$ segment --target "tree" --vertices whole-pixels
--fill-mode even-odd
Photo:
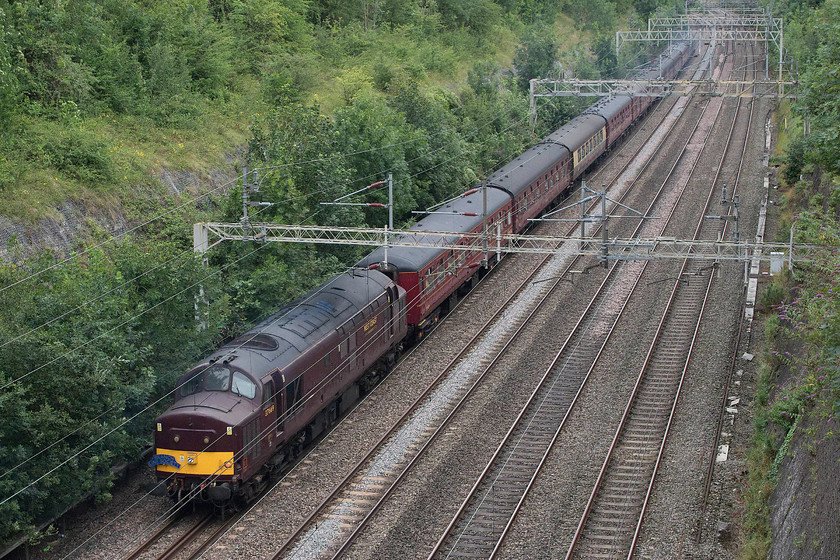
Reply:
[[[452,28],[461,27],[467,27],[481,33],[486,32],[499,21],[501,14],[501,7],[490,0],[437,0],[437,8],[445,25]]]
[[[516,49],[514,64],[517,70],[517,78],[520,88],[527,91],[531,79],[548,77],[554,68],[559,46],[551,28],[543,25],[539,24],[529,27],[522,39],[522,45]]]
[[[188,248],[186,255],[170,243],[139,244],[126,242],[91,251],[60,267],[49,253],[36,259],[0,266],[0,286],[24,280],[0,293],[0,413],[5,419],[0,425],[0,502],[0,541],[29,532],[33,526],[52,519],[74,503],[90,496],[105,497],[111,484],[111,467],[117,462],[134,459],[147,441],[156,407],[144,408],[171,390],[173,379],[206,350],[218,326],[217,320],[225,315],[224,300],[218,300],[217,281],[210,277]],[[200,281],[213,304],[208,331],[196,329],[194,304]],[[42,271],[37,277],[26,280],[35,271]]]
[[[5,24],[6,16],[0,4],[0,135],[8,133],[11,127],[11,121],[14,115],[13,107],[17,96],[18,83],[17,74],[18,70],[13,63],[13,51],[11,47],[11,29]]]
[[[813,59],[803,77],[806,92],[803,104],[805,110],[812,119],[813,143],[816,149],[811,157],[824,167],[835,173],[840,172],[840,71],[837,66],[840,59],[840,0],[827,0],[821,9],[816,11],[812,20],[814,35],[819,37],[819,44]]]
[[[308,46],[311,34],[311,25],[305,20],[308,9],[306,0],[234,0],[233,7],[230,18],[235,36],[242,42],[252,70],[257,71],[259,66],[268,55],[275,54],[286,48],[300,48]]]

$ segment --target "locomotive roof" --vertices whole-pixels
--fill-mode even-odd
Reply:
[[[296,302],[284,308],[261,322],[252,329],[221,348],[211,356],[210,360],[227,360],[233,354],[232,364],[254,375],[257,379],[276,368],[282,369],[301,354],[344,323],[364,307],[383,294],[390,281],[384,274],[374,270],[354,270],[339,275],[313,290]]]
[[[477,192],[456,199],[437,209],[436,212],[467,212],[479,214],[475,216],[447,214],[429,214],[408,229],[414,231],[426,231],[449,232],[461,234],[471,231],[482,223],[483,197],[482,191],[479,187]],[[422,247],[390,247],[388,251],[388,262],[402,272],[419,271],[447,250],[445,249]],[[493,214],[511,199],[507,194],[497,189],[487,188],[487,204],[488,214]],[[360,261],[358,265],[364,267],[384,261],[384,248],[380,247]],[[451,243],[460,239],[460,235],[445,236],[431,235],[424,238],[425,242]],[[397,233],[394,238],[400,238]]]

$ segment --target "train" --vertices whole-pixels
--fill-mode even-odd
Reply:
[[[409,229],[417,231],[445,232],[442,246],[471,245],[465,250],[423,247],[393,247],[376,249],[348,271],[334,277],[211,354],[177,380],[173,404],[155,419],[154,455],[149,462],[158,480],[153,492],[180,501],[207,502],[222,510],[250,502],[292,461],[395,366],[406,347],[423,338],[488,269],[492,269],[502,256],[498,246],[488,252],[472,235],[487,229],[492,236],[525,231],[533,220],[551,208],[598,158],[608,151],[651,106],[653,97],[629,95],[603,98],[492,174],[483,182],[424,217]],[[669,48],[660,58],[659,64],[642,71],[637,78],[672,78],[694,54],[692,45],[682,42]]]

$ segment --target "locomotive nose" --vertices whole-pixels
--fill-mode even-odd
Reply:
[[[168,410],[157,419],[155,437],[156,456],[155,465],[160,476],[166,473],[178,473],[178,476],[204,476],[233,474],[234,440],[232,436],[231,419],[227,418],[216,409],[206,408],[181,407]]]

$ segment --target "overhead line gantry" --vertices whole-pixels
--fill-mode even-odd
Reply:
[[[767,261],[771,260],[770,252],[785,252],[789,259],[799,262],[813,262],[815,252],[822,249],[817,246],[788,243],[760,243],[702,240],[685,240],[661,237],[648,239],[628,238],[611,238],[606,241],[607,248],[601,240],[588,237],[524,235],[518,234],[490,234],[487,238],[488,250],[507,253],[551,254],[557,252],[560,243],[574,243],[579,245],[578,254],[598,256],[608,255],[607,260],[683,259],[688,258],[712,261],[742,261],[753,258]],[[199,223],[194,225],[194,249],[201,254],[225,240],[271,242],[313,243],[378,247],[382,246],[445,249],[456,251],[480,251],[485,237],[483,233],[460,233],[440,231],[392,230],[385,228],[332,227],[302,225],[254,224],[250,226],[233,223]],[[457,240],[471,240],[466,243]]]
[[[616,53],[627,42],[667,42],[671,45],[684,41],[713,43],[719,41],[764,42],[765,53],[769,52],[770,41],[777,46],[779,53],[779,69],[776,81],[769,78],[769,56],[765,56],[765,80],[667,80],[658,79],[637,80],[629,79],[583,80],[573,78],[557,79],[532,79],[530,83],[530,103],[532,124],[536,118],[536,98],[567,96],[606,96],[619,95],[653,97],[663,97],[671,95],[690,96],[717,96],[731,98],[784,97],[797,97],[797,93],[786,93],[784,89],[799,86],[797,81],[784,78],[784,59],[783,18],[773,18],[769,9],[763,10],[742,8],[723,11],[690,12],[680,16],[649,18],[647,30],[616,31]]]

